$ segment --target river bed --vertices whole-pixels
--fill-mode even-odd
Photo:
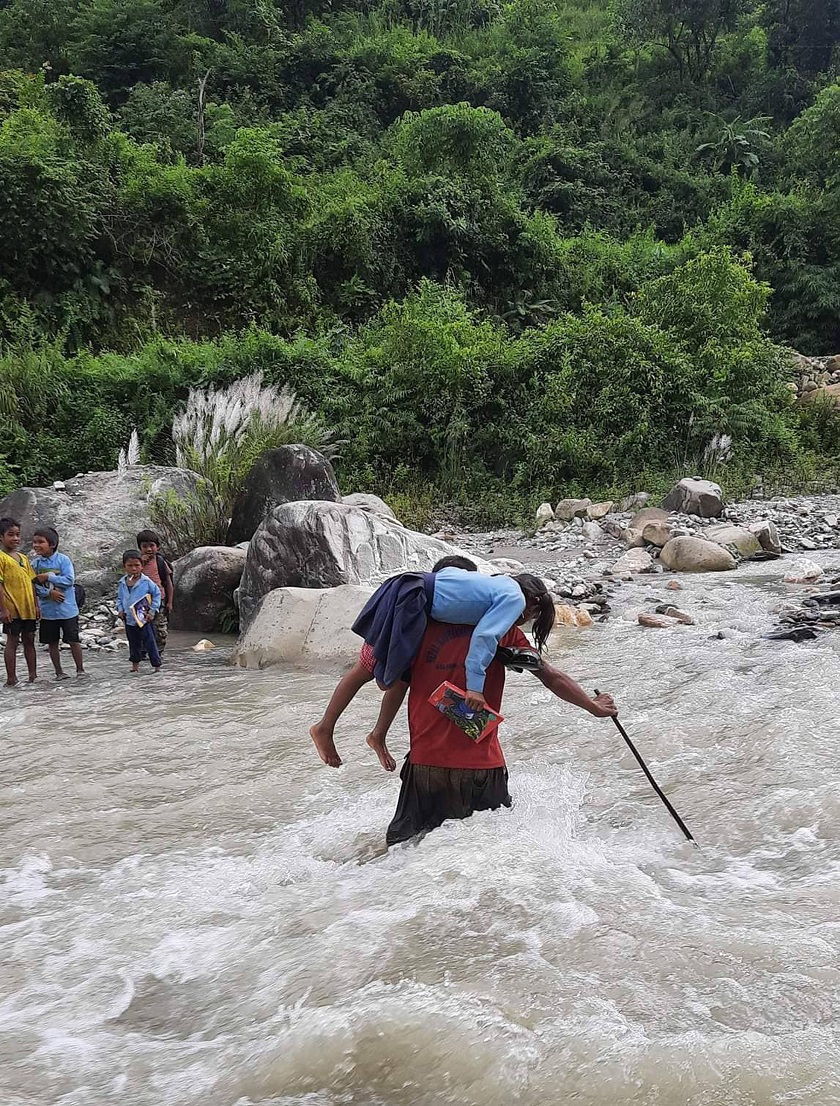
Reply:
[[[176,637],[163,674],[130,676],[124,656],[99,655],[87,683],[51,684],[43,656],[44,684],[0,694],[3,742],[0,920],[0,1102],[5,1106],[339,1106],[511,1106],[829,1106],[840,1101],[840,862],[838,789],[840,630],[805,645],[764,641],[779,595],[802,593],[782,583],[780,563],[713,578],[686,578],[683,593],[669,593],[661,576],[627,586],[621,603],[675,599],[697,617],[696,627],[644,631],[629,617],[558,638],[556,660],[583,683],[616,694],[626,726],[703,848],[685,843],[611,726],[558,703],[528,674],[509,677],[503,739],[511,774],[512,810],[484,813],[386,853],[382,841],[399,789],[362,743],[379,704],[372,689],[358,697],[336,738],[346,766],[336,772],[321,765],[305,732],[334,684],[334,674],[277,669],[254,673],[227,666],[225,648],[198,656]],[[399,759],[408,747],[402,720],[391,743]]]

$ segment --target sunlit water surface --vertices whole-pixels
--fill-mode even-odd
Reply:
[[[615,691],[628,729],[700,843],[699,852],[684,842],[612,727],[554,700],[529,675],[511,676],[504,706],[514,808],[446,825],[419,843],[385,852],[381,842],[399,790],[362,743],[378,704],[375,692],[363,693],[346,716],[338,740],[347,765],[337,772],[320,765],[305,733],[335,680],[332,674],[282,670],[247,672],[227,667],[225,649],[204,656],[173,648],[164,675],[129,677],[124,657],[94,661],[88,685],[43,685],[0,694],[2,725],[0,943],[0,1102],[5,1106],[188,1106],[371,1104],[385,1106],[548,1104],[678,1106],[829,1106],[840,1101],[840,846],[840,726],[840,630],[806,646],[761,640],[784,587],[778,565],[724,577],[690,579],[681,594],[666,593],[662,579],[632,586],[632,595],[675,599],[695,613],[699,626],[671,631],[642,630],[628,618],[562,640],[559,662],[587,686]],[[398,756],[407,748],[402,722],[392,736]]]

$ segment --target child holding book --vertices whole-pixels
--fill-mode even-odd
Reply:
[[[128,550],[123,555],[122,562],[126,573],[119,582],[117,600],[118,613],[125,623],[132,672],[137,673],[144,651],[148,656],[153,670],[158,674],[162,663],[153,627],[154,614],[160,609],[162,598],[161,591],[157,584],[143,573],[140,550]]]

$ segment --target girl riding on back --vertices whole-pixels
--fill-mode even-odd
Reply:
[[[478,573],[466,558],[458,558],[471,567],[448,567],[456,558],[437,563],[432,573],[404,573],[385,582],[368,601],[352,629],[365,638],[365,645],[354,669],[344,677],[335,690],[322,720],[309,730],[323,763],[336,767],[342,764],[333,740],[334,725],[361,687],[374,678],[383,691],[403,682],[425,632],[428,619],[450,624],[474,626],[465,668],[467,677],[466,700],[474,710],[486,706],[483,691],[486,671],[503,636],[515,625],[532,621],[534,641],[541,653],[554,625],[554,603],[543,581],[531,574],[486,576]],[[393,771],[393,760],[384,748],[375,748],[384,767]]]

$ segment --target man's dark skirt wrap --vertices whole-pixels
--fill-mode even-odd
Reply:
[[[436,828],[449,819],[464,819],[479,811],[512,806],[508,786],[508,770],[504,767],[484,769],[445,768],[411,764],[407,757],[400,773],[402,783],[396,811],[387,831],[386,844],[392,845]]]

